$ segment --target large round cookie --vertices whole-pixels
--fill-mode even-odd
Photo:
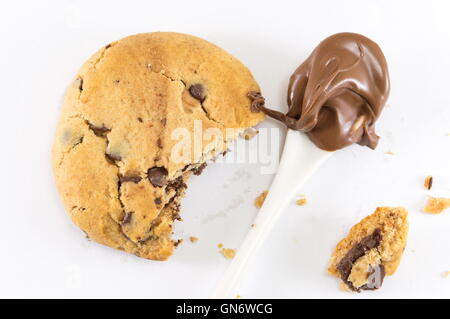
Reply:
[[[228,141],[236,137],[241,130],[254,125],[263,120],[264,114],[253,112],[247,93],[260,90],[248,69],[228,53],[207,41],[189,35],[159,32],[134,35],[110,44],[101,49],[84,64],[67,91],[58,126],[52,154],[55,179],[64,204],[72,219],[91,239],[108,246],[126,251],[148,259],[165,260],[170,256],[178,242],[171,238],[173,221],[179,218],[179,202],[190,174],[199,174],[204,167],[204,162],[226,151]],[[193,134],[214,130],[224,135],[203,142],[200,146],[193,142]]]

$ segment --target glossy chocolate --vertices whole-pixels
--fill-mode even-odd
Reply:
[[[289,128],[307,133],[310,138],[319,148],[329,151],[333,151],[355,143],[367,146],[373,149],[377,146],[379,137],[375,134],[375,123],[381,112],[389,95],[390,87],[387,63],[381,50],[377,44],[364,36],[353,33],[341,33],[330,36],[320,43],[305,62],[299,66],[291,77],[288,92],[288,102],[289,110],[286,114],[268,109],[263,104],[258,107],[268,115],[285,123]]]

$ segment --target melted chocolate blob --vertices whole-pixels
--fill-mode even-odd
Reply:
[[[268,109],[262,105],[258,107],[268,115],[285,123],[289,128],[307,133],[309,137],[319,148],[329,151],[334,151],[355,143],[374,149],[377,145],[379,137],[375,134],[375,124],[384,106],[389,94],[390,86],[387,63],[381,50],[377,44],[364,36],[353,33],[340,33],[328,37],[318,45],[306,61],[300,65],[291,77],[288,90],[288,101],[289,110],[286,115],[280,112]]]

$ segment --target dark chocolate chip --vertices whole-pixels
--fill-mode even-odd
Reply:
[[[116,154],[111,154],[105,153],[105,155],[107,159],[108,160],[112,163],[115,163],[117,161],[121,161],[122,159],[122,157],[120,155]]]
[[[156,197],[154,201],[156,205],[160,205],[162,202],[161,198],[158,197],[157,199]]]
[[[119,84],[120,82],[120,80],[114,80],[113,83],[115,84]]]
[[[207,165],[207,163],[202,163],[200,166],[192,170],[193,174],[198,176],[199,175],[201,174],[206,167]]]
[[[93,131],[95,135],[101,137],[105,137],[106,134],[110,132],[110,129],[106,127],[103,124],[101,127],[93,125],[94,124],[89,123],[89,128]]]
[[[160,120],[162,121],[161,122],[162,126],[166,126],[167,120],[168,119],[164,118]]]
[[[192,97],[202,102],[206,99],[205,90],[202,84],[195,84],[189,87],[189,91]]]
[[[130,223],[132,216],[133,213],[131,212],[125,212],[124,216],[121,222],[122,226],[123,225]]]
[[[105,46],[105,49],[109,49],[112,45],[113,44],[109,44]]]
[[[142,121],[144,120],[140,117],[137,118],[140,123],[144,122]]]
[[[83,90],[83,82],[84,84],[83,78],[79,77],[78,79],[77,77],[78,85],[78,89],[81,93]]]
[[[167,181],[167,177],[168,173],[167,169],[163,167],[154,167],[149,169],[147,173],[149,181],[150,181],[153,186],[157,187],[161,187],[165,185]]]
[[[158,138],[157,140],[157,144],[158,148],[162,149],[163,148],[163,144],[161,138]]]
[[[365,255],[368,251],[379,246],[382,238],[381,234],[381,230],[377,227],[372,234],[365,237],[358,243],[353,246],[341,260],[337,265],[337,269],[341,275],[341,279],[349,286],[349,288],[355,291],[361,290],[355,287],[348,279],[350,275],[353,265],[356,261],[358,259]]]
[[[385,268],[384,266],[380,264],[380,265],[371,266],[370,264],[368,280],[367,278],[368,283],[359,288],[361,289],[366,290],[372,290],[379,289],[382,285],[385,275]]]
[[[142,178],[140,176],[134,175],[128,175],[122,176],[122,174],[119,178],[119,179],[121,183],[130,182],[138,183],[140,182]]]

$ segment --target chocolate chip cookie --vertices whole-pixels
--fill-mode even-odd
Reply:
[[[398,267],[400,260],[406,244],[408,229],[407,211],[403,208],[379,207],[373,214],[365,218],[359,223],[352,227],[347,237],[342,240],[336,247],[332,256],[329,268],[330,274],[340,278],[349,290],[360,292],[362,290],[372,290],[380,288],[383,282],[385,275],[393,275]]]
[[[180,200],[184,193],[188,178],[193,174],[200,174],[207,162],[227,150],[227,144],[244,130],[263,120],[264,115],[251,109],[251,101],[247,95],[260,89],[248,69],[236,59],[222,49],[200,38],[183,34],[158,32],[134,35],[106,45],[91,57],[82,67],[67,90],[56,134],[52,155],[55,179],[64,204],[72,219],[90,238],[102,244],[153,260],[166,260],[179,242],[171,238],[173,221],[179,219]]]

